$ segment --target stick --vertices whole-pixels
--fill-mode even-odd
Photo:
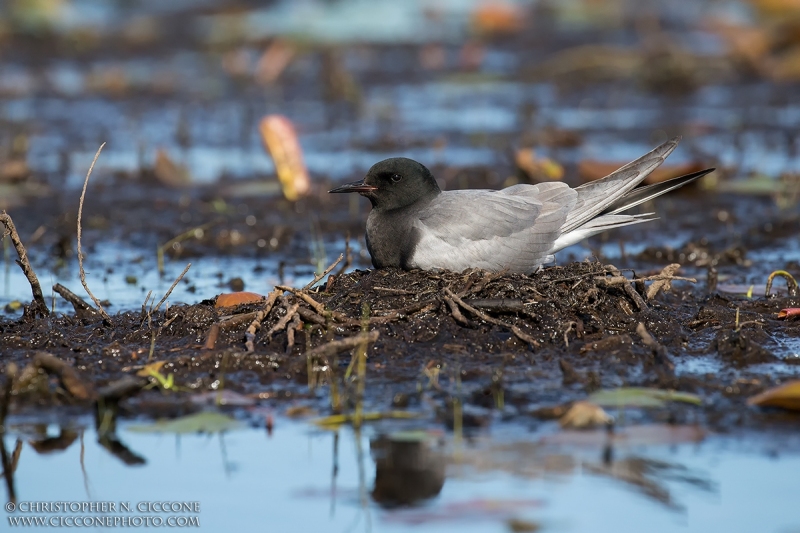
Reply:
[[[465,318],[452,298],[445,296],[444,299],[450,310],[452,315],[455,320],[463,325],[468,327],[472,327],[473,325],[469,320]]]
[[[511,328],[512,333],[516,336],[521,340],[530,344],[535,347],[539,347],[540,343],[536,339],[529,335],[525,333],[517,326],[513,325]]]
[[[261,326],[263,320],[272,310],[278,297],[281,295],[282,291],[276,289],[270,293],[262,309],[255,313],[255,317],[251,324],[248,327],[245,334],[246,343],[245,343],[248,353],[252,353],[254,350],[254,341],[256,332]]]
[[[325,318],[311,310],[303,307],[298,308],[298,314],[304,321],[316,324],[321,326],[325,326],[326,322]]]
[[[191,263],[188,263],[184,270],[182,272],[176,279],[170,287],[162,299],[158,303],[155,308],[151,310],[149,314],[156,312],[164,302],[165,302],[179,282],[180,282],[191,267]]]
[[[337,260],[332,263],[323,273],[315,276],[314,280],[305,286],[302,290],[306,291],[310,289],[318,282],[322,279],[329,273],[341,262],[345,255],[341,253]]]
[[[619,274],[610,278],[604,277],[595,277],[596,282],[605,287],[612,287],[621,285],[624,291],[634,302],[640,311],[648,309],[648,306],[642,297],[632,286],[629,279]],[[643,279],[635,281],[645,281]]]
[[[414,292],[402,289],[388,288],[390,287],[372,286],[373,290],[392,294],[405,295],[413,295],[418,294]]]
[[[379,338],[379,333],[376,329],[366,333],[362,333],[355,336],[349,337],[339,340],[333,340],[312,349],[305,353],[307,358],[323,358],[325,359],[343,351],[354,348],[360,345],[364,342],[371,343],[375,342]]]
[[[44,316],[49,316],[49,311],[43,296],[41,286],[35,273],[28,259],[26,250],[23,245],[10,215],[3,211],[0,215],[0,220],[6,228],[3,232],[2,236],[9,235],[17,253],[19,258],[16,262],[20,266],[30,285],[35,305],[34,317],[38,314]]]
[[[302,321],[298,313],[295,313],[291,322],[287,328],[287,343],[286,354],[290,355],[293,347],[295,343],[295,335],[297,330],[301,327]]]
[[[98,310],[105,320],[110,321],[110,317],[104,309],[99,300],[90,290],[86,281],[86,277],[83,265],[83,259],[81,241],[82,229],[81,225],[82,213],[86,191],[91,173],[96,162],[105,144],[105,141],[98,149],[87,173],[80,198],[77,219],[77,250],[78,256],[80,277],[82,285],[97,307]]]
[[[271,336],[287,327],[288,323],[292,320],[297,313],[300,304],[296,303],[287,309],[286,315],[280,318],[278,322],[266,333],[267,339],[271,338]]]
[[[352,252],[350,244],[350,234],[348,230],[346,237],[345,261],[342,265],[337,271],[334,275],[335,278],[342,274],[349,269],[352,264]]]
[[[275,288],[282,291],[290,292],[302,300],[313,308],[315,312],[321,315],[325,315],[325,310],[324,306],[315,300],[310,296],[306,293],[301,291],[301,290],[286,286],[281,285],[277,285]]]
[[[662,290],[665,292],[671,290],[671,282],[674,280],[681,280],[690,281],[696,284],[696,279],[692,278],[685,278],[673,276],[677,272],[681,265],[676,263],[673,263],[663,268],[659,275],[636,279],[637,283],[649,280],[654,281],[646,291],[646,300],[652,300]]]
[[[390,322],[401,318],[404,316],[420,312],[426,312],[439,306],[439,302],[434,299],[415,303],[399,309],[382,310],[381,313],[385,313],[380,316],[370,317],[369,322],[372,324],[381,324]]]
[[[220,328],[220,324],[216,322],[211,325],[205,342],[202,349],[207,350],[214,350],[215,346],[219,334]]]
[[[642,297],[633,287],[630,282],[628,282],[623,284],[623,288],[626,293],[632,299],[641,312],[649,309],[645,301]]]
[[[517,299],[501,298],[494,298],[492,299],[474,299],[467,302],[471,305],[477,308],[481,308],[497,312],[517,312],[524,311],[524,305],[522,301]]]
[[[64,298],[68,302],[71,304],[76,312],[87,311],[94,313],[98,311],[80,297],[67,288],[58,283],[53,286],[53,290]]]
[[[492,324],[497,325],[511,331],[515,336],[535,347],[541,346],[539,342],[529,335],[524,333],[520,328],[515,325],[508,324],[500,320],[494,318],[473,307],[466,303],[445,286],[444,291],[447,296],[451,298],[463,308],[477,316],[483,320]]]
[[[230,327],[234,327],[249,321],[252,321],[257,318],[258,312],[250,312],[224,317],[219,321],[212,324],[209,330],[206,342],[202,349],[213,349],[217,338],[220,331]]]

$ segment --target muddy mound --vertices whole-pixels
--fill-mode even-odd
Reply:
[[[386,270],[355,271],[330,277],[314,290],[278,286],[273,292],[235,307],[218,307],[213,300],[156,311],[123,312],[104,320],[86,304],[76,305],[76,314],[34,318],[29,314],[17,321],[0,321],[0,353],[28,373],[14,387],[21,404],[81,403],[133,376],[154,389],[136,401],[163,404],[166,398],[156,390],[177,392],[166,403],[190,402],[186,393],[227,389],[259,399],[302,398],[329,404],[324,385],[344,403],[352,400],[356,372],[366,377],[364,401],[377,407],[412,405],[421,391],[432,391],[446,401],[458,389],[477,407],[494,407],[501,389],[507,402],[523,407],[570,401],[598,388],[637,385],[683,390],[742,403],[744,397],[781,378],[753,365],[777,361],[775,334],[798,336],[795,323],[776,320],[777,309],[798,305],[796,298],[747,299],[705,294],[704,288],[676,275],[677,265],[669,265],[659,274],[643,277],[594,261],[547,268],[531,276],[473,270],[460,273]],[[723,372],[692,371],[691,360],[712,360]],[[69,380],[81,380],[86,390],[77,398],[63,379],[66,370]],[[357,353],[366,353],[364,368],[354,369]],[[46,351],[65,365],[53,363],[41,354]]]

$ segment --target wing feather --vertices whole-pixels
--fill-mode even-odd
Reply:
[[[419,213],[415,228],[418,240],[410,261],[413,266],[424,269],[438,268],[459,271],[472,267],[528,273],[534,271],[545,259],[560,233],[560,229],[575,202],[577,194],[566,186],[546,187],[547,191],[538,190],[537,186],[517,186],[499,191],[480,190],[452,191],[443,192]],[[540,195],[546,198],[544,202],[539,199]]]

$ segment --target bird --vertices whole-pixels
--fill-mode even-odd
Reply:
[[[530,274],[553,262],[558,251],[606,230],[656,220],[654,213],[638,214],[622,214],[627,210],[685,185],[715,170],[710,168],[654,184],[637,187],[678,145],[681,137],[675,137],[605,177],[573,188],[563,182],[547,182],[536,184],[519,184],[498,190],[441,190],[430,170],[416,160],[400,157],[385,159],[372,166],[363,180],[335,187],[329,193],[358,193],[370,200],[372,207],[366,222],[366,243],[374,268],[398,267],[407,270],[446,270],[458,272],[473,268],[491,271]]]

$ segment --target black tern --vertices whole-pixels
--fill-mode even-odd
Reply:
[[[624,211],[692,182],[714,170],[710,168],[652,185],[637,187],[677,147],[680,137],[670,140],[643,156],[601,179],[573,188],[562,182],[516,185],[500,190],[469,190],[441,191],[434,177],[424,165],[408,158],[390,158],[375,164],[363,180],[331,189],[330,193],[356,192],[368,198],[372,205],[366,227],[366,242],[375,268],[396,267],[427,270],[442,269],[460,272],[468,268],[515,272],[528,274],[555,260],[555,252],[606,230],[654,220],[653,214],[619,214]]]

